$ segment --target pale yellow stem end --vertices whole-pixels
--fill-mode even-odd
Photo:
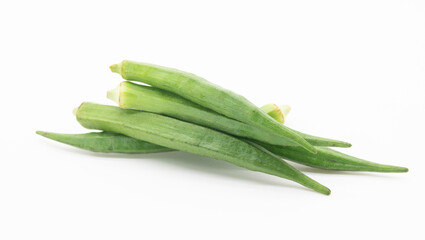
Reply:
[[[271,117],[280,123],[283,123],[284,121],[284,115],[283,117],[280,107],[275,104],[267,104],[260,108],[262,110]]]
[[[288,105],[281,105],[280,108],[282,113],[284,117],[285,119],[289,113],[291,109],[292,108]]]
[[[119,85],[115,88],[107,91],[107,98],[113,101],[119,105],[120,105],[119,101],[120,97],[120,90],[121,84]]]
[[[109,67],[112,72],[116,73],[121,74],[121,63],[117,63],[119,64],[114,64]]]

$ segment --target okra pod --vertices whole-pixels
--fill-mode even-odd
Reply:
[[[318,168],[329,170],[352,171],[385,172],[407,172],[408,168],[380,164],[353,157],[325,147],[318,147],[318,154],[313,154],[299,147],[295,146],[278,147],[262,143],[261,147],[284,159],[308,166]],[[37,131],[38,134],[56,141],[94,152],[117,153],[151,153],[171,151],[175,150],[157,145],[152,143],[140,140],[117,133],[103,132],[96,132],[84,134],[65,134]]]
[[[37,131],[36,133],[47,138],[63,143],[79,148],[87,150],[94,152],[113,153],[151,153],[160,152],[173,151],[175,150],[158,145],[148,142],[139,140],[120,134],[109,132],[94,132],[82,134],[66,134],[56,133],[41,131]]]
[[[116,88],[109,91],[107,95],[109,99],[114,100],[121,108],[134,109],[156,113],[165,115],[185,121],[197,124],[231,134],[235,136],[257,140],[276,145],[297,145],[297,144],[283,137],[266,132],[258,128],[227,117],[201,106],[170,92],[156,88],[136,84],[130,82],[124,81]],[[314,142],[315,145],[326,146],[334,146],[345,147],[352,145],[345,142],[334,140],[316,137],[307,134],[299,133],[309,142]],[[271,115],[278,118],[282,113],[279,108],[274,108],[266,111]]]
[[[284,147],[258,142],[254,142],[274,154],[287,160],[288,160],[312,167],[330,170],[357,171],[382,172],[408,172],[408,168],[381,164],[368,161],[351,156],[326,147],[317,147],[317,153],[313,154],[298,146],[292,146]]]
[[[124,79],[129,80],[142,82],[158,88],[172,92],[195,103],[231,118],[259,128],[266,132],[286,138],[311,152],[316,153],[315,148],[303,138],[297,134],[276,121],[242,96],[213,84],[202,78],[193,74],[170,68],[155,65],[124,60],[121,63],[110,66],[111,71],[120,74]]]
[[[288,179],[296,182],[323,194],[330,194],[330,190],[324,186],[305,175],[287,163],[269,154],[250,144],[231,136],[211,129],[157,114],[109,106],[90,103],[82,103],[75,113],[78,121],[83,127],[111,132],[120,133],[140,140],[149,142],[169,148],[187,152],[217,159],[227,161],[238,166]]]

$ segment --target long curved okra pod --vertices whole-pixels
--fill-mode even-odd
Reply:
[[[278,135],[286,138],[311,152],[315,153],[316,149],[302,137],[277,122],[272,118],[242,96],[213,84],[202,78],[193,74],[170,68],[155,65],[124,60],[121,63],[110,66],[111,71],[120,74],[124,79],[129,80],[142,82],[158,88],[172,92],[195,103],[231,118],[259,128],[266,132]]]
[[[283,137],[266,132],[258,128],[224,116],[201,106],[170,92],[153,87],[140,85],[125,81],[116,88],[108,91],[108,98],[115,101],[122,108],[136,109],[170,116],[185,121],[197,124],[231,134],[240,137],[249,138],[276,145],[297,145],[297,144]],[[318,146],[327,146],[350,147],[350,143],[317,137],[297,132],[309,142],[313,143]],[[282,118],[281,108],[265,109],[274,118]]]
[[[273,145],[263,143],[262,147],[276,155],[283,158],[294,162],[312,167],[330,170],[349,171],[387,172],[408,172],[407,168],[395,166],[380,164],[364,160],[324,147],[318,147],[318,154],[313,154],[299,147],[295,146],[278,147]],[[65,134],[37,131],[37,134],[56,141],[83,149],[95,152],[116,153],[154,153],[159,152],[176,151],[173,149],[167,148],[151,143],[116,133],[104,132],[96,132],[84,134]]]
[[[66,134],[47,132],[41,131],[37,131],[36,133],[47,138],[63,143],[79,148],[87,150],[94,152],[113,153],[151,153],[160,152],[175,151],[172,149],[168,148],[148,142],[135,139],[121,134],[109,132],[94,132],[82,134]]]
[[[297,146],[292,146],[284,147],[258,142],[254,142],[274,154],[285,159],[305,165],[313,167],[331,170],[354,171],[384,172],[408,172],[408,168],[381,164],[368,161],[351,156],[326,147],[317,147],[317,153],[313,154]]]
[[[288,179],[296,182],[323,194],[330,194],[330,190],[324,186],[308,177],[287,163],[269,154],[250,144],[236,138],[214,130],[161,115],[133,110],[123,109],[117,107],[88,103],[82,103],[75,113],[78,121],[83,127],[119,133],[141,140],[149,142],[166,147],[213,158],[230,162],[238,166]]]
[[[79,148],[94,152],[111,153],[151,153],[173,151],[175,150],[144,141],[129,137],[121,134],[110,132],[93,132],[81,134],[68,134],[40,131],[36,131],[37,134],[55,141],[59,142]],[[266,113],[270,114],[275,119],[283,119],[288,113],[290,108],[286,106],[286,111],[282,114],[281,107],[270,107],[270,104],[264,107]],[[116,95],[116,90],[109,93],[115,95]]]

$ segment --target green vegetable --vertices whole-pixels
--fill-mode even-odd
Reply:
[[[262,147],[276,155],[285,159],[305,165],[317,168],[330,170],[351,171],[386,172],[408,172],[407,168],[402,167],[379,164],[353,157],[328,148],[318,147],[318,154],[313,154],[297,146],[289,146],[283,147],[260,143]],[[116,153],[150,153],[171,151],[175,150],[144,141],[135,139],[121,134],[106,132],[96,132],[84,134],[66,134],[52,133],[37,131],[37,134],[57,141],[83,149],[95,152]]]
[[[79,148],[95,152],[114,153],[150,153],[159,152],[174,151],[174,150],[154,144],[147,142],[128,137],[124,135],[110,132],[96,132],[81,134],[64,134],[47,132],[41,131],[37,131],[36,133],[47,138],[63,143]]]
[[[317,154],[313,154],[297,146],[290,146],[284,147],[257,142],[255,143],[274,154],[288,160],[312,167],[332,170],[355,171],[384,172],[406,172],[409,170],[404,167],[395,166],[380,164],[361,159],[324,147],[317,147]]]
[[[119,64],[115,64],[110,67],[112,71],[120,74],[124,79],[142,82],[158,88],[172,92],[190,100],[195,103],[231,118],[259,128],[266,132],[284,137],[311,152],[315,153],[316,149],[302,137],[277,122],[242,96],[236,94],[211,83],[202,78],[192,74],[174,69],[148,64],[124,60]]]
[[[166,147],[230,162],[238,166],[288,179],[296,182],[323,194],[330,194],[330,190],[324,186],[303,174],[293,167],[285,162],[265,152],[254,146],[236,138],[214,130],[168,117],[152,113],[125,109],[121,109],[117,107],[87,103],[82,103],[76,112],[77,119],[81,125],[87,128],[119,133],[141,140],[149,142]]]
[[[344,142],[342,141],[325,138],[314,136],[308,134],[302,133],[298,131],[294,130],[291,131],[295,132],[301,136],[305,139],[311,144],[315,146],[330,147],[341,147],[348,148],[352,146],[351,143]]]
[[[201,106],[170,92],[148,86],[139,85],[129,82],[122,82],[118,87],[112,90],[108,91],[108,98],[117,102],[120,107],[141,110],[156,113],[173,117],[185,121],[198,124],[207,127],[211,128],[237,136],[257,140],[276,145],[298,145],[290,141],[286,138],[266,132],[258,128],[226,117]],[[308,141],[320,146],[332,146],[349,147],[351,144],[340,141],[316,137],[307,134],[299,133]],[[267,111],[273,117],[278,117],[282,114],[280,108],[275,108]]]

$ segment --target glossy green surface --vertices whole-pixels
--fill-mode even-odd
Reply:
[[[119,64],[115,64],[110,67],[112,71],[118,73],[126,80],[139,81],[164,90],[170,91],[195,103],[231,118],[259,128],[264,131],[284,137],[293,142],[312,152],[316,152],[315,148],[303,138],[286,127],[280,124],[242,96],[213,84],[202,78],[193,74],[170,68],[155,65],[124,60]]]
[[[82,103],[76,112],[76,116],[81,125],[87,128],[119,133],[144,141],[170,148],[217,159],[227,161],[238,166],[288,179],[294,181],[323,194],[330,194],[330,190],[324,186],[308,177],[287,163],[269,154],[250,144],[229,135],[207,128],[168,117],[152,113],[133,110],[123,109],[117,107],[88,103]]]

